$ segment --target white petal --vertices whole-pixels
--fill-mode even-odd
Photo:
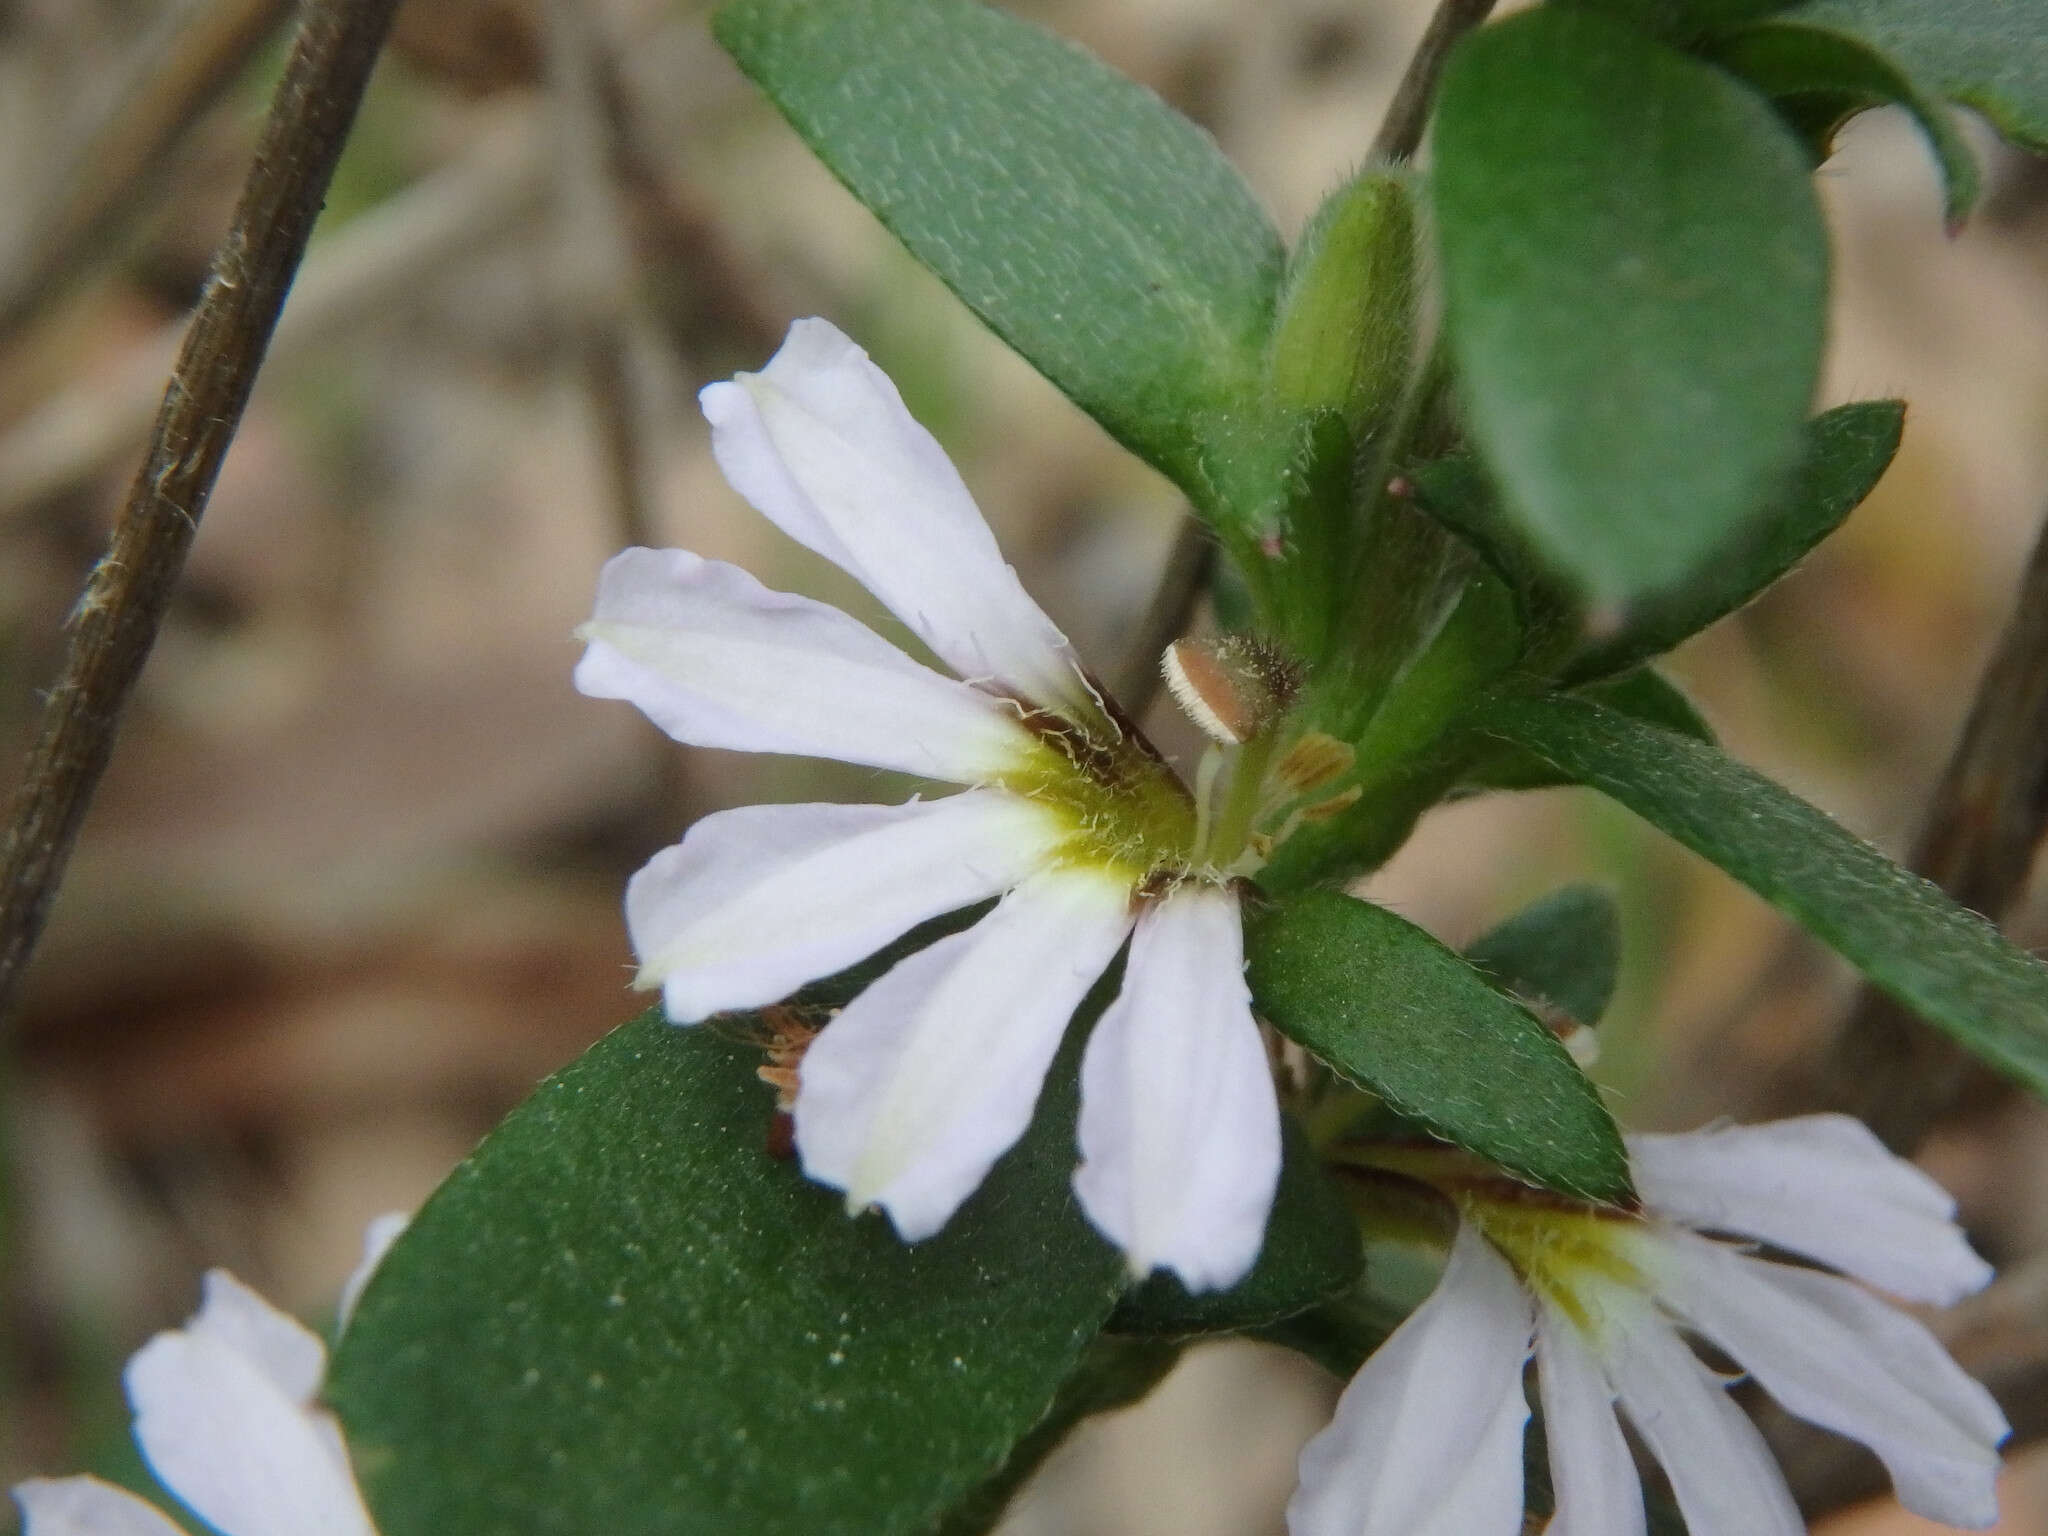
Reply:
[[[661,983],[670,1018],[688,1024],[723,1010],[766,1004],[867,957],[921,921],[1001,893],[1047,862],[1069,830],[1059,817],[1034,801],[999,790],[968,791],[937,801],[913,801],[901,806],[811,804],[743,807],[703,817],[680,843],[655,856],[629,883],[625,910],[643,984]]]
[[[375,1536],[330,1420],[304,1408],[248,1356],[210,1332],[161,1333],[130,1360],[124,1379],[135,1414],[135,1438],[157,1478],[196,1513],[227,1536]]]
[[[785,532],[856,577],[964,679],[990,680],[1032,702],[1086,718],[1096,707],[1068,641],[1025,592],[941,446],[908,412],[894,386],[858,346],[823,319],[798,320],[765,370],[709,386],[699,394],[717,460],[730,483]]]
[[[241,1355],[290,1400],[302,1406],[311,1402],[319,1392],[326,1368],[326,1349],[321,1339],[294,1318],[278,1310],[224,1269],[208,1270],[202,1281],[202,1308],[186,1327],[189,1335],[211,1339]]]
[[[1864,1124],[1847,1116],[1826,1113],[1755,1125],[1721,1127],[1680,1135],[1632,1135],[1628,1143],[1638,1188],[1649,1209],[1692,1226],[1752,1237],[1830,1265],[1902,1297],[1946,1306],[1984,1286],[1993,1274],[1953,1223],[1955,1201],[1930,1176],[1889,1152]]]
[[[1973,1530],[1996,1523],[1997,1448],[2009,1429],[1991,1394],[1958,1367],[1934,1337],[1913,1319],[1846,1279],[1744,1256],[1724,1246],[1688,1236],[1674,1239],[1660,1277],[1660,1298],[1736,1360],[1790,1412],[1868,1445],[1886,1463],[1904,1507],[1928,1518]]]
[[[1435,1292],[1370,1357],[1343,1393],[1331,1424],[1306,1445],[1300,1459],[1300,1484],[1286,1511],[1289,1536],[1518,1536],[1523,1516],[1522,1439],[1528,1411],[1521,1380],[1532,1326],[1532,1302],[1507,1264],[1473,1228],[1464,1226]]]
[[[1544,1536],[1642,1536],[1646,1523],[1641,1483],[1613,1407],[1611,1389],[1599,1365],[1572,1322],[1552,1304],[1539,1299],[1537,1310],[1536,1361],[1556,1513]]]
[[[772,591],[739,568],[679,550],[629,549],[612,558],[602,571],[594,618],[577,633],[590,644],[575,671],[576,686],[588,696],[629,700],[672,737],[691,745],[824,757],[961,783],[981,782],[1013,766],[1036,745],[1010,705],[923,666],[840,610],[797,595]]]
[[[1599,1347],[1604,1367],[1631,1422],[1667,1473],[1691,1536],[1805,1536],[1806,1527],[1759,1432],[1726,1392],[1721,1381],[1699,1361],[1671,1326],[1645,1306],[1643,1313],[1604,1337]]]
[[[399,1211],[383,1213],[371,1219],[366,1227],[362,1257],[344,1285],[337,1307],[337,1334],[347,1328],[358,1301],[389,1249],[403,1233],[410,1221],[410,1212]]]
[[[129,1493],[91,1476],[78,1476],[59,1479],[33,1479],[15,1486],[12,1493],[23,1514],[22,1536],[185,1536],[181,1529],[155,1507]]]
[[[1119,948],[1130,925],[1128,884],[1093,871],[1061,870],[1033,876],[969,931],[940,940],[900,963],[854,1000],[812,1043],[802,1063],[795,1113],[796,1139],[807,1175],[847,1190],[849,1207],[883,1206],[907,1242],[934,1234],[1026,1128],[1042,1082],[1073,1012]]]
[[[1084,1210],[1101,1231],[1128,1252],[1133,1273],[1142,1276],[1158,1266],[1172,1269],[1190,1291],[1229,1287],[1250,1270],[1260,1250],[1282,1161],[1278,1108],[1269,1064],[1244,979],[1241,913],[1235,897],[1212,885],[1185,886],[1143,911],[1136,926],[1120,995],[1097,1023],[1083,1061],[1079,1140],[1083,1161],[1073,1181]]]

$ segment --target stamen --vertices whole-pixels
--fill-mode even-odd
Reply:
[[[1219,745],[1212,743],[1205,747],[1198,765],[1195,792],[1196,820],[1193,841],[1193,856],[1198,861],[1206,859],[1209,851],[1209,839],[1212,827],[1214,794],[1223,764],[1223,751]]]
[[[1303,679],[1301,666],[1276,645],[1253,636],[1229,635],[1212,640],[1182,639],[1168,647],[1162,658],[1162,672],[1171,692],[1186,713],[1212,739],[1229,746],[1241,745],[1269,731],[1297,698]]]
[[[1292,795],[1305,794],[1328,784],[1349,770],[1355,760],[1355,750],[1349,745],[1323,732],[1309,731],[1298,739],[1276,766],[1273,777]]]
[[[1164,679],[1175,700],[1194,723],[1216,743],[1236,747],[1254,733],[1258,725],[1253,704],[1222,665],[1212,649],[1194,641],[1183,639],[1167,647],[1161,663]]]

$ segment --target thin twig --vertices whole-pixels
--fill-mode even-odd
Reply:
[[[1451,50],[1464,34],[1481,24],[1492,11],[1497,0],[1441,0],[1404,72],[1368,153],[1370,163],[1390,163],[1412,159],[1425,133],[1435,89]]]
[[[465,257],[515,228],[539,205],[548,182],[541,136],[531,119],[521,118],[492,133],[481,144],[323,238],[293,282],[292,298],[271,339],[268,361],[273,372],[286,361],[358,330],[366,316],[390,315]],[[100,475],[146,441],[185,327],[181,321],[135,346],[112,373],[75,382],[0,435],[0,524],[26,513]]]
[[[93,572],[71,616],[71,640],[62,676],[51,690],[0,857],[0,1014],[5,1011],[40,932],[88,804],[109,759],[120,714],[152,644],[244,408],[398,0],[308,0],[234,217],[164,393],[151,448],[122,508],[108,552]]]
[[[1961,904],[1998,922],[2024,893],[2037,848],[2048,829],[2048,524],[2044,524],[2020,585],[2013,612],[1987,665],[1959,740],[1934,793],[1911,864]],[[1972,1074],[1969,1054],[1879,992],[1867,986],[1833,1042],[1801,1108],[1817,1101],[1864,1118],[1894,1150],[1909,1154],[1931,1126],[1956,1104]]]
[[[556,298],[578,360],[601,451],[602,468],[619,538],[628,545],[656,543],[647,495],[641,406],[630,361],[633,261],[613,168],[621,157],[614,118],[607,109],[603,84],[610,49],[596,18],[579,0],[552,0],[547,9],[548,74],[554,100],[556,139]]]
[[[286,0],[194,0],[134,50],[98,117],[80,136],[75,149],[48,182],[54,196],[32,219],[18,255],[0,278],[0,344],[4,344],[52,298],[92,269],[91,257],[149,201],[144,190],[202,112],[215,102],[284,19]]]
[[[657,146],[674,142],[671,134],[653,135],[637,100],[637,91],[616,47],[600,46],[594,54],[595,81],[608,135],[610,173],[623,217],[623,230],[635,261],[639,296],[679,359],[693,375],[707,378],[723,372],[714,362],[728,352],[749,366],[780,344],[785,326],[733,250],[715,214],[671,174]]]

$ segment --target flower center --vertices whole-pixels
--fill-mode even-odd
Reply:
[[[1564,1204],[1532,1190],[1525,1196],[1502,1198],[1468,1192],[1457,1198],[1461,1213],[1505,1255],[1527,1286],[1563,1312],[1584,1333],[1596,1339],[1606,1331],[1607,1320],[1638,1305],[1655,1290],[1637,1256],[1646,1224],[1637,1216]]]
[[[1032,751],[997,780],[999,786],[1060,811],[1073,828],[1066,852],[1070,861],[1114,869],[1137,886],[1162,875],[1170,878],[1190,873],[1195,863],[1198,819],[1194,800],[1164,760],[1134,727],[1110,718],[1085,723],[1043,710],[1025,709],[1022,720],[1035,738]]]

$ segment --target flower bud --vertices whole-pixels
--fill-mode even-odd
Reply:
[[[1362,442],[1374,438],[1397,409],[1413,365],[1416,298],[1416,228],[1411,200],[1404,181],[1381,171],[1360,176],[1326,201],[1311,221],[1290,263],[1269,354],[1269,385],[1276,400],[1287,406],[1336,409]]]

